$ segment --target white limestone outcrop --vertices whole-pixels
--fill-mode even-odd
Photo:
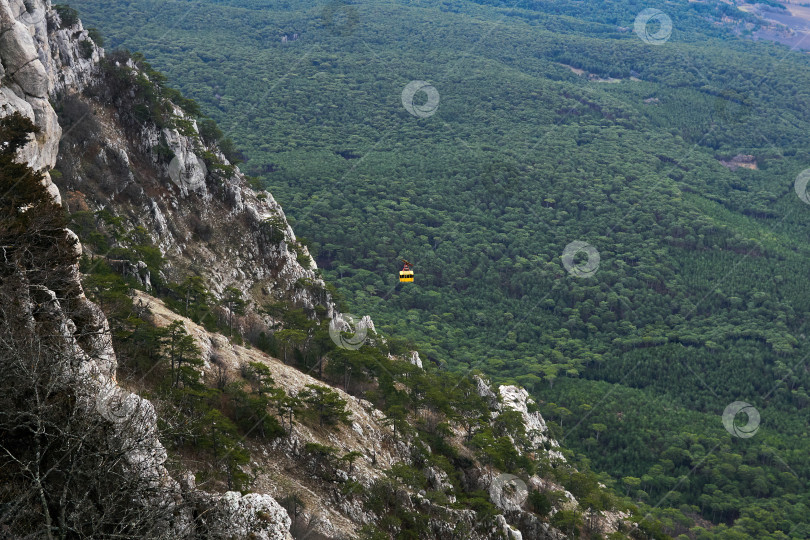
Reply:
[[[529,412],[529,405],[534,403],[530,397],[528,391],[523,388],[511,385],[501,385],[498,390],[503,404],[503,406],[521,413],[526,432],[532,447],[536,449],[545,448],[546,442],[552,447],[559,447],[559,443],[555,440],[550,438],[546,435],[547,427],[541,414],[537,411]],[[565,461],[564,457],[559,451],[548,449],[549,456],[561,461]]]

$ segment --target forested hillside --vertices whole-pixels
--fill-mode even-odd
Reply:
[[[810,58],[781,46],[745,40],[757,20],[724,3],[546,2],[376,1],[354,4],[233,0],[216,2],[75,0],[72,5],[107,38],[107,46],[139,50],[212,117],[243,152],[244,168],[272,191],[353,313],[371,313],[382,332],[408,338],[432,361],[452,371],[477,367],[500,381],[516,381],[532,391],[556,436],[613,477],[615,489],[664,521],[666,535],[705,538],[805,538],[810,536],[807,333],[810,208],[797,175],[810,166]],[[762,417],[753,437],[736,436],[720,420],[727,405],[738,400],[751,403]],[[633,31],[637,15],[645,8],[660,8],[672,21],[672,34],[656,42]],[[430,83],[439,107],[419,93],[408,111],[402,94],[412,80]],[[397,283],[399,258],[414,262],[415,284]],[[593,247],[564,258],[578,241]]]

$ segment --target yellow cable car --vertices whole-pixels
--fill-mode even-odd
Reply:
[[[407,261],[403,259],[402,260],[404,264],[403,269],[399,273],[400,282],[414,282],[414,273],[411,268],[412,268],[412,264]]]

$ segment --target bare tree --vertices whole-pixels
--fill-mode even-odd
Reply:
[[[219,390],[224,390],[230,381],[231,377],[230,377],[227,364],[220,354],[215,353],[210,356],[210,362],[215,366],[215,384]]]
[[[68,320],[59,312],[60,304],[49,290],[37,287],[28,296],[24,281],[11,277],[0,286],[0,401],[0,499],[4,504],[0,512],[0,530],[14,535],[40,537],[51,539],[116,537],[121,538],[169,538],[178,507],[168,497],[165,470],[154,465],[160,462],[162,447],[156,445],[149,410],[142,410],[147,402],[124,393],[112,382],[100,386],[96,377],[82,371],[94,364],[71,336]]]

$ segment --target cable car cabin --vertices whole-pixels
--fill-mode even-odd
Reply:
[[[403,268],[399,273],[400,282],[414,282],[414,273],[411,268],[410,264],[406,262]]]

